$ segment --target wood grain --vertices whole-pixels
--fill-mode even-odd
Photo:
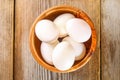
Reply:
[[[120,12],[119,7],[120,9],[120,0],[102,0],[101,3],[102,1],[101,6],[101,54],[102,52],[101,61],[101,69],[102,67],[101,72],[102,70],[101,75],[102,73],[101,78],[103,80],[120,80],[120,18],[119,16]]]
[[[100,44],[99,45],[100,41],[100,0],[33,0],[16,0],[15,7],[15,47],[14,64],[14,80],[99,80],[100,78],[100,48],[99,50]],[[82,68],[74,72],[65,74],[58,73],[54,73],[47,70],[40,66],[33,58],[30,51],[28,43],[29,31],[31,26],[33,22],[40,13],[50,7],[58,5],[62,5],[60,4],[65,4],[73,6],[81,9],[87,13],[93,21],[95,25],[96,31],[97,29],[98,42],[97,47],[95,53],[89,63]]]
[[[14,0],[0,0],[0,80],[13,80],[13,29],[14,23],[13,25],[14,21],[14,17],[13,19],[14,13]]]

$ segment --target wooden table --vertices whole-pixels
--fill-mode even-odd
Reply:
[[[0,80],[52,80],[120,80],[120,15],[120,0],[0,0]],[[81,9],[88,14],[94,23],[97,33],[97,47],[95,52],[90,61],[82,68],[74,72],[64,74],[51,72],[47,70],[42,67],[34,60],[32,56],[29,48],[28,39],[30,28],[33,22],[39,14],[50,7],[58,5],[64,5],[70,5]]]

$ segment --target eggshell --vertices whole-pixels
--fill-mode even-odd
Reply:
[[[75,42],[71,37],[67,37],[62,40],[64,41],[68,41],[72,46],[75,52],[74,51],[75,57],[76,62],[78,60],[80,60],[85,56],[86,52],[86,48],[84,44],[82,43]]]
[[[71,43],[69,43],[65,41],[62,42],[58,44],[57,45],[54,49],[53,51],[52,58],[54,66],[58,69],[62,71],[70,69],[74,63],[75,60],[75,56],[73,48],[70,44]]]
[[[74,19],[70,19],[67,23],[67,24],[66,28],[68,33],[70,37],[73,37],[71,38],[77,42],[84,42],[88,40],[91,36],[91,29],[87,22],[86,22],[82,19],[76,18],[72,18]]]
[[[73,15],[69,13],[65,13],[60,15],[56,18],[55,17],[54,23],[55,23],[57,28],[58,28],[60,33],[59,37],[63,37],[67,35],[66,26],[67,21],[75,17],[73,16],[75,15]]]
[[[56,40],[57,40],[58,36],[59,36],[59,32],[57,28],[56,29],[56,25],[51,21],[46,19],[45,20],[41,20],[36,24],[35,31],[36,35],[38,38],[39,39],[42,41],[47,42],[52,42]]]
[[[58,41],[57,41],[53,43],[52,44],[43,42],[41,44],[41,54],[44,60],[49,64],[53,65],[52,56],[53,50],[55,46],[60,42]]]

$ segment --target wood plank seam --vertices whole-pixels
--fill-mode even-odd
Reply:
[[[15,80],[14,77],[14,67],[15,61],[14,63],[15,59],[15,15],[16,17],[15,12],[15,4],[16,0],[14,0],[14,8],[13,6],[14,11],[14,15],[13,22],[14,20],[13,29],[13,80]]]

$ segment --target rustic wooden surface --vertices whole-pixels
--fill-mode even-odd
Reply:
[[[13,36],[14,30],[13,32],[14,19],[13,14],[14,16],[14,1],[12,0],[0,0],[0,80],[13,80]]]
[[[101,14],[102,12],[101,17],[101,54],[102,52],[101,59],[101,71],[102,77],[101,75],[102,80],[120,80],[120,19],[119,14],[120,16],[120,9],[119,11],[120,5],[120,0],[103,0],[101,6],[102,4],[101,10]]]
[[[0,80],[120,80],[120,75],[119,77],[120,71],[120,59],[119,61],[120,56],[119,51],[120,53],[120,16],[119,18],[120,10],[119,11],[120,4],[120,0],[0,0]],[[64,5],[70,5],[81,9],[88,14],[94,23],[97,33],[97,47],[95,52],[90,61],[82,68],[74,72],[64,74],[51,72],[45,69],[38,64],[33,58],[30,51],[28,42],[29,32],[31,26],[33,22],[39,14],[50,7],[58,5]]]

